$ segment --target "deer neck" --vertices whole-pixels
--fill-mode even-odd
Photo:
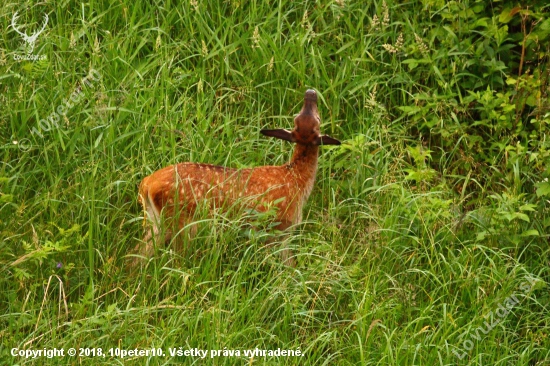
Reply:
[[[318,163],[318,156],[319,146],[296,144],[296,146],[290,163],[288,164],[289,168],[293,170],[298,179],[310,189],[314,182]]]

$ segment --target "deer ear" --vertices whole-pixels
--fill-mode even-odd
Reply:
[[[341,145],[341,142],[338,140],[327,135],[323,135],[316,139],[316,145]]]
[[[275,129],[273,130],[262,130],[259,132],[263,134],[263,135],[272,137],[280,139],[291,142],[295,142],[296,140],[291,131],[284,129]]]

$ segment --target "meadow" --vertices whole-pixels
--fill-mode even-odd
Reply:
[[[0,205],[0,365],[170,365],[174,364],[253,365],[550,365],[550,247],[550,140],[550,6],[537,0],[524,7],[508,0],[316,1],[113,1],[2,2],[0,9]],[[279,239],[295,250],[297,266],[282,265],[278,246],[268,246],[272,215],[251,212],[239,218],[198,212],[199,233],[180,252],[168,245],[137,269],[129,269],[126,263],[143,236],[143,213],[137,201],[138,182],[155,170],[177,162],[192,161],[240,168],[287,163],[294,145],[259,135],[262,128],[291,128],[309,87],[318,91],[322,131],[342,141],[342,146],[322,146],[316,183],[304,212],[304,222]],[[64,356],[26,358],[24,351],[63,349]],[[23,38],[40,29],[34,41]]]

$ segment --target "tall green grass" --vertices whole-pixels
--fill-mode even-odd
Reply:
[[[484,160],[473,152],[484,147],[458,124],[489,120],[490,99],[475,111],[467,111],[466,89],[479,93],[478,79],[496,90],[512,71],[497,63],[473,75],[466,62],[485,53],[452,43],[472,33],[451,36],[452,27],[437,29],[438,16],[450,21],[456,4],[458,28],[479,2],[363,2],[345,1],[305,2],[95,1],[84,3],[70,1],[55,3],[4,3],[1,8],[0,65],[0,256],[0,331],[2,364],[111,364],[426,365],[550,365],[548,270],[548,205],[544,182],[547,172],[545,146],[523,147],[503,138],[503,149]],[[282,266],[278,247],[266,245],[267,231],[250,232],[246,219],[201,215],[198,235],[180,252],[169,246],[158,248],[156,256],[136,271],[127,268],[126,257],[143,237],[142,213],[137,203],[137,186],[142,178],[161,167],[184,160],[239,167],[287,163],[293,146],[259,136],[262,128],[291,127],[307,87],[319,91],[322,131],[345,142],[341,147],[322,147],[316,185],[304,213],[304,222],[282,239],[296,251],[297,268]],[[73,348],[164,349],[165,357],[76,357],[28,359],[10,356],[10,349]],[[193,357],[171,357],[168,348],[211,350],[300,349],[304,357],[220,357],[204,361]],[[34,53],[48,57],[40,61],[16,61],[12,56],[24,54],[24,42],[9,24],[16,10],[28,35],[47,12],[50,18],[46,31],[38,37]],[[476,330],[513,294],[520,300],[496,326],[475,340]],[[77,90],[84,95],[49,131],[38,125]],[[543,141],[547,118],[534,121],[540,132],[532,141]],[[93,69],[101,76],[89,86],[81,82]],[[476,42],[490,47],[496,36],[489,32]],[[432,16],[434,29],[450,33],[424,32]],[[536,283],[524,292],[526,279]],[[538,95],[541,106],[545,101],[544,91]]]

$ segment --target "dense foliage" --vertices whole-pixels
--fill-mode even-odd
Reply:
[[[550,363],[549,229],[550,225],[550,5],[545,1],[426,0],[320,1],[102,1],[68,1],[2,3],[0,46],[0,156],[0,331],[2,364],[152,364],[201,363],[200,358],[169,354],[168,349],[237,350],[300,350],[304,357],[222,356],[208,361],[213,364],[398,365],[546,365]],[[283,267],[275,247],[266,245],[272,215],[251,212],[244,218],[198,215],[199,234],[181,252],[162,247],[144,267],[131,271],[124,260],[142,237],[142,214],[136,201],[137,183],[157,168],[183,160],[239,167],[285,163],[290,154],[291,145],[259,137],[260,128],[291,127],[307,87],[319,92],[323,131],[345,142],[341,147],[322,147],[318,179],[304,215],[305,223],[280,240],[296,248],[298,267]],[[27,359],[10,355],[10,349],[50,349],[101,348],[106,356]],[[165,356],[118,358],[106,352],[116,347],[127,349],[163,348]],[[21,33],[31,34],[46,24],[33,43]]]

